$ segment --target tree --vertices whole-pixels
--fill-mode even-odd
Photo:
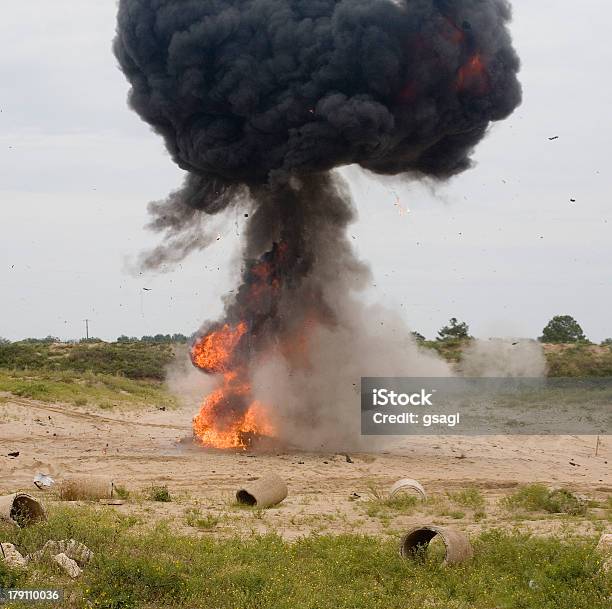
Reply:
[[[10,344],[10,342],[9,340],[2,337],[0,337],[0,345],[3,345]]]
[[[555,316],[546,326],[543,331],[543,335],[539,338],[539,342],[556,344],[567,343],[587,342],[587,339],[579,323],[571,316],[567,315]]]
[[[462,340],[469,339],[469,327],[467,323],[458,321],[457,318],[452,317],[449,322],[449,325],[443,327],[438,333],[437,341],[456,340]]]
[[[608,338],[603,341],[602,340],[601,346],[605,346],[612,347],[612,338]]]
[[[137,342],[140,340],[138,338],[134,337],[129,337],[125,335],[121,335],[121,336],[117,338],[117,343],[132,343]]]

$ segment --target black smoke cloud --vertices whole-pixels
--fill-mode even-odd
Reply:
[[[405,174],[443,179],[469,168],[471,152],[493,121],[503,119],[519,104],[521,93],[516,76],[519,65],[506,26],[511,14],[506,0],[120,0],[115,54],[131,85],[130,106],[163,137],[173,160],[188,173],[183,187],[161,202],[151,204],[151,228],[166,235],[163,243],[143,258],[145,268],[159,268],[207,245],[211,239],[206,230],[211,216],[238,204],[248,210],[241,286],[225,301],[225,317],[202,328],[203,342],[221,328],[248,326],[231,356],[232,381],[225,381],[223,398],[204,403],[196,430],[206,433],[212,424],[222,428],[244,417],[255,396],[246,390],[270,354],[282,353],[287,381],[299,399],[287,418],[291,437],[315,437],[315,421],[327,434],[346,433],[346,420],[328,424],[326,382],[349,387],[372,369],[359,338],[371,320],[350,295],[368,280],[368,268],[356,259],[345,232],[354,215],[347,187],[330,170],[351,163],[378,174]],[[318,328],[341,337],[321,344],[311,338]],[[269,396],[274,406],[286,406],[292,399],[283,394]],[[349,371],[338,379],[335,372],[349,362]],[[384,345],[385,372],[393,369]],[[275,392],[280,379],[277,373],[269,385]]]
[[[284,183],[292,176],[304,176],[355,163],[374,173],[424,175],[443,179],[469,168],[472,150],[485,134],[490,122],[506,118],[522,100],[517,75],[519,64],[507,27],[511,14],[507,0],[120,0],[115,54],[132,87],[129,98],[132,108],[163,137],[173,160],[189,174],[184,188],[154,210],[153,228],[176,234],[177,224],[188,222],[190,212],[178,213],[176,209],[189,208],[215,214],[235,202],[238,188]]]

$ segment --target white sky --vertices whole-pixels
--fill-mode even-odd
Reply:
[[[593,341],[612,336],[612,235],[610,151],[612,140],[612,47],[609,40],[610,6],[603,0],[549,3],[515,0],[514,39],[523,63],[524,104],[509,120],[496,126],[477,152],[478,167],[434,192],[421,185],[378,181],[351,167],[343,172],[351,181],[361,219],[350,230],[360,255],[371,263],[375,279],[367,298],[402,310],[409,325],[430,337],[453,315],[468,322],[475,336],[537,336],[553,314],[573,314]],[[221,297],[237,279],[238,236],[244,221],[241,214],[231,221],[223,239],[166,275],[134,277],[125,272],[126,260],[157,239],[145,231],[147,201],[162,198],[181,183],[181,172],[171,163],[159,139],[126,106],[127,85],[111,53],[115,13],[114,2],[94,0],[4,0],[0,28],[0,225],[0,335],[12,339],[50,334],[74,339],[84,335],[84,318],[90,318],[92,334],[109,340],[121,334],[189,333],[221,312]],[[400,216],[395,193],[410,213]]]

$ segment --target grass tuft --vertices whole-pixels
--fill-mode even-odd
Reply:
[[[166,503],[173,501],[167,486],[151,486],[145,493],[146,497],[149,501]]]
[[[522,510],[532,512],[542,511],[554,514],[584,515],[587,511],[587,507],[586,503],[569,491],[565,489],[558,489],[552,490],[541,484],[533,484],[524,487],[502,500],[502,506],[510,510]]]

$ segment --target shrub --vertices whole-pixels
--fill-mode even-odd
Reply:
[[[150,501],[161,502],[171,502],[172,500],[170,493],[166,485],[162,486],[153,486],[148,490],[147,497]]]
[[[573,515],[582,515],[586,513],[586,504],[572,493],[565,489],[559,489],[551,490],[543,484],[533,484],[524,487],[515,493],[504,499],[502,503],[507,509],[522,509],[528,511],[543,511],[554,514],[563,513]]]

